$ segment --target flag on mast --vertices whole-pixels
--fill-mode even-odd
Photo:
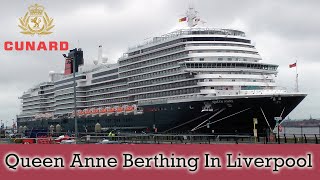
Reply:
[[[182,17],[184,18],[180,18],[179,21],[180,22],[182,22],[187,21],[187,17]]]
[[[299,92],[298,78],[297,62],[297,60],[295,63],[291,64],[289,64],[289,68],[291,68],[295,67],[296,71],[296,92]]]
[[[292,68],[297,66],[297,63],[292,63],[294,64],[289,64],[289,68]]]

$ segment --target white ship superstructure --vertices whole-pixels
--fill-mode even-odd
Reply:
[[[104,116],[114,115],[110,122],[106,122],[106,126],[127,128],[136,126],[132,119],[140,119],[142,123],[137,123],[139,127],[154,128],[157,123],[153,122],[148,122],[148,118],[157,118],[150,116],[142,117],[145,113],[172,110],[174,108],[183,109],[182,105],[172,105],[179,103],[190,103],[186,107],[190,110],[198,109],[193,106],[199,106],[201,113],[205,108],[192,103],[225,99],[232,100],[246,98],[270,98],[274,101],[281,101],[281,97],[295,96],[297,93],[289,93],[282,88],[277,87],[275,81],[278,65],[263,63],[260,55],[251,40],[246,37],[245,33],[240,30],[190,27],[186,29],[182,29],[157,37],[143,44],[131,48],[119,59],[117,64],[102,63],[101,58],[91,67],[80,66],[76,74],[77,108],[79,117],[91,118],[100,117],[100,123]],[[31,89],[22,95],[22,111],[18,118],[18,122],[27,122],[45,118],[47,122],[64,119],[72,119],[74,106],[73,83],[73,76],[56,73],[50,73],[50,80]],[[189,26],[193,26],[198,21],[195,15],[191,13],[188,17]],[[288,114],[297,104],[293,107],[285,109],[285,106],[279,106],[282,115]],[[183,122],[169,118],[181,118],[177,113],[167,118],[176,125]],[[73,49],[69,54],[82,54],[81,49]],[[299,103],[306,95],[298,93],[299,99]],[[125,111],[127,107],[136,113],[129,114]],[[85,122],[89,127],[93,127],[95,122]],[[267,120],[268,113],[263,113],[263,117]],[[228,107],[235,106],[228,103]],[[124,118],[119,117],[129,115]]]

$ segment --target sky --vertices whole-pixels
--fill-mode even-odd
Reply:
[[[310,118],[320,118],[319,104],[320,96],[319,70],[320,64],[320,38],[319,34],[320,30],[320,1],[282,0],[243,0],[239,1],[227,0],[113,0],[79,0],[75,1],[65,0],[46,1],[42,0],[16,0],[8,1],[0,0],[0,20],[1,24],[0,35],[0,120],[12,122],[20,111],[21,102],[18,98],[24,91],[42,81],[47,81],[49,71],[62,72],[64,67],[64,59],[61,51],[45,52],[11,52],[3,51],[3,41],[68,41],[70,48],[81,47],[84,51],[85,64],[91,64],[97,57],[99,44],[103,46],[103,53],[110,63],[115,63],[128,47],[136,45],[155,36],[159,36],[175,29],[186,27],[186,23],[179,23],[178,19],[184,16],[190,3],[194,6],[207,27],[236,29],[244,31],[254,44],[265,62],[279,64],[279,71],[276,81],[279,86],[284,87],[293,92],[295,85],[295,70],[287,67],[298,59],[299,87],[300,91],[308,94],[304,101],[289,115],[291,119]],[[18,25],[19,18],[24,16],[29,6],[36,3],[43,5],[49,17],[53,18],[55,26],[52,34],[45,36],[28,36],[21,34]]]

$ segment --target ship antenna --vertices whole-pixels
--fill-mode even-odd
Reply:
[[[196,11],[192,4],[189,4],[189,7],[186,13],[187,21],[189,29],[190,28],[195,27],[198,23],[200,20],[200,18],[198,16],[198,11]]]
[[[296,92],[299,92],[299,88],[298,79],[298,67],[297,69],[298,64],[298,60],[296,60],[296,68],[295,66],[296,70]]]

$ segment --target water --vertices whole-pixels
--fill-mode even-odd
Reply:
[[[304,134],[307,136],[314,136],[315,134],[320,135],[320,127],[318,126],[316,127],[282,127],[282,132],[280,132],[280,135],[282,135],[286,134],[286,136],[294,136],[292,135],[300,136]]]

